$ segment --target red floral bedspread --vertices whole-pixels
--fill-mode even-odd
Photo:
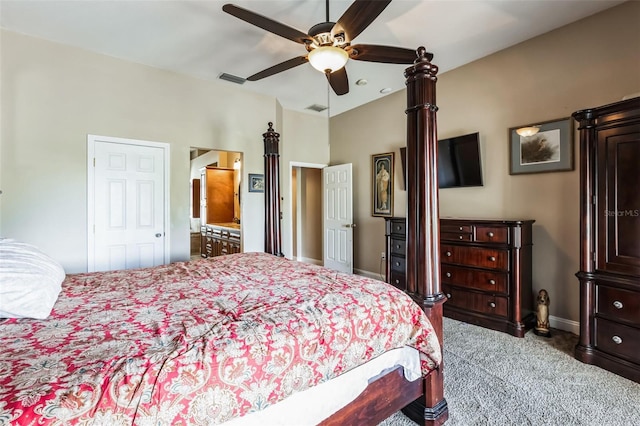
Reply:
[[[428,319],[411,299],[388,284],[358,276],[352,276],[262,253],[246,253],[136,270],[70,275],[48,320],[16,319],[0,320],[0,424],[55,424],[162,425],[219,423],[278,402],[289,395],[335,377],[375,357],[389,349],[409,345],[421,350],[424,374],[440,363],[440,348]]]

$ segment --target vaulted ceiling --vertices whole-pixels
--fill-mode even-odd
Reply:
[[[0,0],[0,26],[6,29],[139,63],[207,80],[218,80],[222,73],[244,78],[283,61],[306,54],[303,46],[249,24],[222,11],[223,4],[229,2],[280,22],[306,33],[313,25],[325,21],[325,0],[140,1],[132,0],[108,1],[84,0],[66,1]],[[517,0],[495,1],[395,0],[355,39],[357,43],[387,45],[414,49],[422,45],[435,55],[433,61],[444,72],[621,3],[617,0]],[[387,64],[349,60],[346,67],[349,78],[349,93],[339,97],[331,91],[324,76],[307,63],[255,82],[246,81],[239,88],[274,96],[286,108],[305,112],[310,105],[327,106],[327,111],[310,113],[336,115],[404,88],[403,72],[407,65]],[[329,0],[330,21],[336,21],[351,4],[353,0]]]

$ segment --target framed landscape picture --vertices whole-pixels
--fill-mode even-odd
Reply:
[[[393,217],[394,177],[394,153],[392,153],[376,154],[372,155],[372,216],[387,217]]]
[[[517,130],[527,126],[514,127],[509,129],[510,150],[510,175],[533,173],[569,171],[574,169],[573,128],[573,121],[570,117],[557,120],[549,121],[531,127],[538,127],[538,132],[529,136],[518,135]]]

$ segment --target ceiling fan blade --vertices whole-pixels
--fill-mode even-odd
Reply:
[[[331,73],[326,73],[327,80],[334,91],[337,95],[343,95],[349,93],[349,86],[348,79],[345,67],[342,68]]]
[[[364,61],[400,64],[412,64],[417,58],[417,54],[415,50],[397,47],[377,45],[357,44],[346,48],[351,59]],[[433,57],[433,53],[427,53],[427,56],[430,62]]]
[[[308,62],[307,56],[299,56],[301,57],[296,57],[283,62],[268,68],[253,75],[247,78],[248,81],[256,81],[290,69]]]
[[[311,43],[313,40],[309,35],[298,30],[246,9],[230,4],[225,4],[222,8],[224,12],[228,13],[240,19],[265,30],[290,40],[303,44]]]
[[[332,36],[345,32],[345,42],[350,42],[373,22],[382,11],[390,4],[391,0],[355,0],[339,19],[334,26],[331,32]]]

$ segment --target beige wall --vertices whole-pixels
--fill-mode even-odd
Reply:
[[[454,188],[440,191],[440,216],[483,218],[534,218],[534,292],[546,287],[551,297],[551,315],[573,321],[579,321],[577,272],[579,257],[579,195],[578,152],[576,143],[576,171],[510,176],[508,164],[508,128],[566,117],[576,110],[618,101],[625,95],[640,92],[640,2],[630,2],[518,45],[441,75],[437,84],[438,134],[442,138],[479,131],[481,138],[484,184],[482,188]],[[402,216],[406,214],[406,192],[402,190],[399,148],[405,144],[405,122],[406,92],[400,92],[333,118],[330,123],[331,163],[353,162],[354,168],[354,212],[358,226],[355,238],[355,268],[376,272],[380,254],[384,249],[384,219],[371,217],[370,154],[396,151],[395,215]],[[434,52],[436,66],[439,52]]]
[[[2,30],[0,34],[1,77],[0,183],[2,191],[0,234],[34,244],[60,261],[68,272],[87,271],[87,134],[166,142],[170,144],[170,240],[172,261],[189,259],[189,162],[190,146],[243,152],[243,177],[250,173],[261,173],[264,167],[262,134],[267,130],[267,122],[273,121],[285,142],[281,146],[282,157],[290,161],[328,160],[328,127],[326,118],[306,114],[283,111],[275,99],[251,93],[241,87],[223,82],[209,82]],[[242,206],[243,225],[244,250],[261,252],[264,248],[264,194],[249,193],[243,183]],[[282,121],[288,119],[296,121],[286,126]],[[307,131],[315,132],[310,138]]]

